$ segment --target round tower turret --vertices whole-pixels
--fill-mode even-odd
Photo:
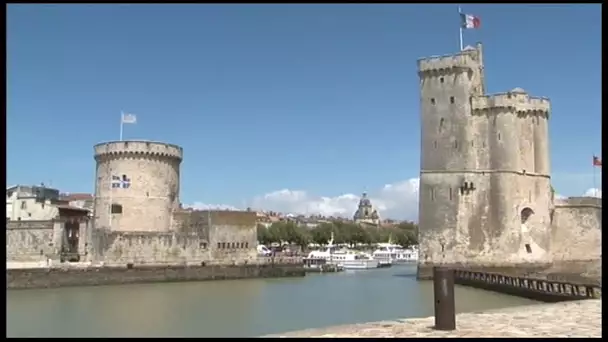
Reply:
[[[183,150],[179,146],[160,142],[144,141],[115,141],[98,144],[94,146],[96,165],[95,216],[95,225],[99,228],[107,228],[117,231],[151,231],[158,232],[170,230],[172,211],[179,207],[180,164],[183,158]]]

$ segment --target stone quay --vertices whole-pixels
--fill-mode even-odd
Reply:
[[[343,337],[429,337],[434,338],[457,337],[596,337],[602,337],[601,299],[575,301],[515,307],[481,312],[461,313],[456,316],[456,329],[452,331],[441,331],[434,329],[434,317],[405,319],[313,329],[272,335],[268,337],[322,337],[326,338]]]

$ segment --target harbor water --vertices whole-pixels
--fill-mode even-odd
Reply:
[[[252,337],[289,331],[337,325],[404,318],[433,316],[433,295],[432,282],[420,282],[415,279],[416,267],[412,265],[372,270],[350,271],[331,274],[310,274],[303,278],[242,280],[85,287],[7,291],[7,337]],[[456,312],[466,312],[537,303],[526,299],[469,288],[456,287]]]

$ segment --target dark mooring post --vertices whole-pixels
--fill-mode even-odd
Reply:
[[[435,329],[440,330],[455,330],[455,308],[454,285],[454,272],[452,269],[440,267],[434,267],[433,272],[434,295]]]

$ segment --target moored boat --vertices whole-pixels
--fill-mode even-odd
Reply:
[[[366,253],[354,251],[345,248],[338,250],[334,244],[333,246],[333,234],[324,251],[311,251],[307,257],[310,259],[325,259],[327,263],[334,264],[345,269],[373,269],[379,267],[379,262],[370,255]]]
[[[372,253],[373,258],[378,261],[383,263],[387,262],[391,262],[393,264],[403,264],[414,263],[418,261],[418,250],[417,246],[412,246],[412,248],[407,248],[405,249],[401,246],[393,243],[389,237],[389,243],[382,243],[378,244],[378,248]]]

